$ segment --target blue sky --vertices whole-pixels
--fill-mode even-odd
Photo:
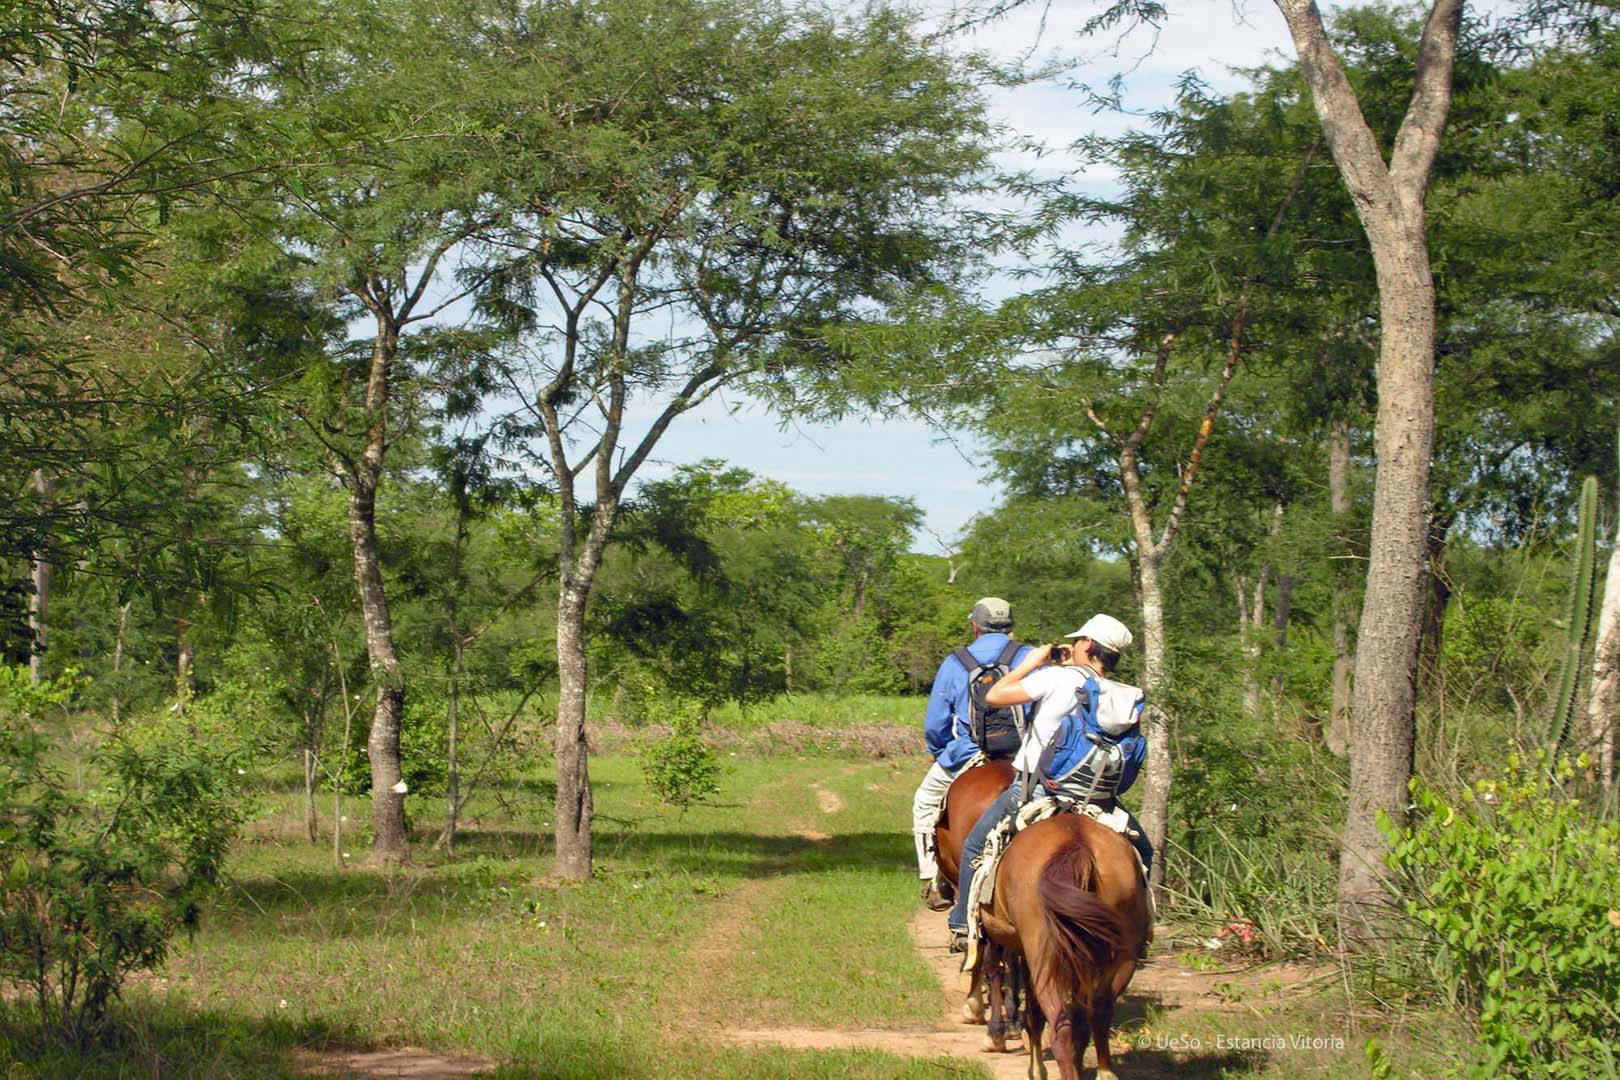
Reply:
[[[983,468],[982,450],[966,432],[938,432],[917,420],[846,421],[835,426],[782,425],[744,397],[713,402],[672,424],[642,475],[649,480],[667,474],[674,466],[707,457],[720,458],[812,495],[861,494],[906,496],[914,499],[927,515],[927,528],[915,538],[915,550],[937,553],[977,514],[989,509],[1003,494]],[[1171,102],[1179,76],[1193,68],[1216,90],[1234,90],[1242,84],[1229,68],[1287,61],[1293,54],[1284,22],[1272,2],[1235,5],[1229,0],[1179,0],[1159,31],[1139,30],[1125,38],[1076,39],[1074,30],[1097,5],[1034,0],[1009,17],[979,32],[965,44],[1009,59],[1031,52],[1040,57],[1058,53],[1083,60],[1069,78],[1100,85],[1116,72],[1124,74],[1128,109],[1145,111]],[[994,115],[1016,132],[1039,139],[1055,152],[1045,157],[1006,155],[1001,160],[1006,167],[1049,170],[1066,168],[1062,148],[1090,132],[1118,133],[1141,121],[1132,117],[1091,112],[1076,92],[1054,82],[995,92],[990,99]],[[1113,178],[1093,172],[1083,182],[1107,188]],[[949,11],[938,3],[929,10]]]

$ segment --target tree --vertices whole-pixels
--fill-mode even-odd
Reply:
[[[1413,95],[1388,161],[1363,115],[1315,4],[1309,0],[1277,0],[1293,39],[1331,153],[1354,203],[1371,248],[1378,281],[1381,344],[1377,365],[1378,405],[1374,439],[1377,460],[1367,582],[1356,652],[1350,787],[1339,883],[1341,930],[1351,941],[1364,934],[1382,895],[1384,842],[1377,825],[1381,814],[1403,823],[1413,759],[1417,648],[1422,621],[1429,513],[1429,473],[1434,437],[1435,294],[1427,247],[1424,201],[1449,106],[1463,0],[1436,0],[1428,14],[1419,48]]]
[[[670,4],[615,0],[564,13],[539,10],[499,31],[500,50],[518,58],[505,83],[510,96],[487,102],[522,158],[509,159],[524,212],[486,241],[508,261],[485,295],[485,310],[526,332],[525,350],[511,359],[509,384],[526,405],[537,459],[556,488],[560,540],[557,650],[561,687],[557,733],[556,873],[575,880],[591,873],[592,814],[586,747],[585,612],[628,487],[672,421],[731,386],[790,402],[805,372],[835,377],[837,356],[825,341],[828,327],[884,309],[907,287],[951,274],[970,237],[952,213],[952,198],[968,187],[985,154],[982,110],[954,62],[919,41],[905,17],[881,11],[845,23],[823,13],[714,0]],[[534,87],[565,87],[547,103]]]
[[[389,455],[401,442],[420,441],[439,368],[452,373],[486,347],[479,332],[443,326],[439,316],[475,291],[484,278],[465,243],[505,212],[487,197],[503,156],[469,113],[490,73],[474,17],[441,19],[431,6],[380,0],[366,4],[292,1],[284,12],[286,49],[259,67],[243,91],[259,110],[244,123],[242,153],[266,152],[246,140],[259,127],[277,132],[274,150],[299,156],[305,167],[247,195],[251,209],[216,219],[196,232],[204,268],[221,303],[233,303],[236,322],[265,323],[262,305],[284,299],[315,316],[301,338],[297,327],[281,327],[288,340],[271,343],[264,360],[281,379],[276,404],[300,421],[318,460],[340,480],[348,494],[348,530],[375,695],[368,742],[372,782],[373,858],[392,861],[408,856],[400,743],[407,690],[377,544],[377,512]],[[290,46],[315,28],[343,45],[303,57]]]

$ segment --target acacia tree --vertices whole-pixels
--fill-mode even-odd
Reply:
[[[949,275],[970,252],[972,237],[951,207],[983,161],[987,124],[956,62],[920,42],[905,17],[885,12],[849,18],[735,0],[603,0],[563,12],[534,11],[522,22],[486,28],[497,52],[517,58],[505,83],[511,95],[489,102],[514,149],[514,189],[524,206],[511,227],[487,234],[489,248],[507,259],[484,307],[527,335],[508,366],[510,388],[526,408],[530,445],[555,485],[559,538],[556,874],[578,880],[592,871],[592,813],[586,742],[585,611],[630,483],[674,420],[730,387],[790,404],[807,371],[831,376],[838,360],[824,333],[845,320],[878,313],[908,287]],[[565,105],[534,94],[535,84],[566,85]]]
[[[237,150],[246,157],[280,153],[301,163],[266,185],[243,193],[230,213],[199,224],[192,232],[198,270],[189,279],[207,285],[230,323],[256,331],[258,361],[276,382],[275,406],[301,423],[315,467],[327,469],[347,491],[349,546],[375,696],[368,741],[372,788],[373,859],[397,860],[408,856],[400,743],[406,689],[378,547],[377,512],[392,451],[420,439],[436,387],[435,368],[466,364],[480,351],[481,335],[442,325],[441,315],[473,292],[484,278],[464,242],[502,216],[502,207],[488,199],[501,148],[476,127],[469,107],[482,93],[489,66],[472,17],[442,18],[434,5],[382,0],[366,3],[290,0],[279,12],[283,37],[243,83],[244,102],[255,109],[241,129]],[[342,45],[304,54],[296,44],[316,34]],[[283,306],[308,314],[303,325],[274,315]]]

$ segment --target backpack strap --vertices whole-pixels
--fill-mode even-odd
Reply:
[[[996,660],[997,664],[1010,670],[1012,666],[1013,659],[1022,646],[1020,642],[1010,639]]]
[[[982,666],[979,660],[965,647],[960,647],[954,650],[952,654],[963,667],[966,673],[971,676],[978,667]]]

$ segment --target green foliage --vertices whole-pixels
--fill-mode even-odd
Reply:
[[[1480,780],[1451,799],[1418,780],[1411,785],[1418,810],[1406,831],[1391,831],[1389,863],[1407,882],[1406,911],[1428,931],[1427,946],[1451,996],[1478,1016],[1483,1055],[1469,1067],[1470,1077],[1586,1078],[1614,1073],[1612,1041],[1620,1016],[1620,821],[1598,819],[1564,789],[1583,762],[1562,761],[1550,772],[1545,754],[1532,763],[1513,756],[1498,777]]]
[[[1335,836],[1341,820],[1345,784],[1337,762],[1312,741],[1280,733],[1268,718],[1249,715],[1241,706],[1228,669],[1218,669],[1208,682],[1185,668],[1175,694],[1165,705],[1176,715],[1197,718],[1196,733],[1180,742],[1173,792],[1171,836],[1175,850],[1164,864],[1178,910],[1202,922],[1212,933],[1235,923],[1252,925],[1257,951],[1272,957],[1321,955],[1337,937],[1332,915],[1337,876]]]
[[[644,747],[641,760],[643,775],[649,787],[662,802],[686,810],[718,793],[723,768],[714,748],[703,738],[701,716],[693,705],[675,708],[669,722],[670,733]]]
[[[0,707],[0,931],[0,980],[26,988],[43,1032],[82,1045],[104,1030],[109,1005],[131,973],[160,966],[176,933],[197,927],[204,901],[218,883],[227,849],[243,816],[234,759],[208,752],[196,739],[175,739],[140,747],[114,741],[96,750],[85,764],[96,785],[82,790],[68,784],[49,744],[18,707],[18,695],[8,695]]]

